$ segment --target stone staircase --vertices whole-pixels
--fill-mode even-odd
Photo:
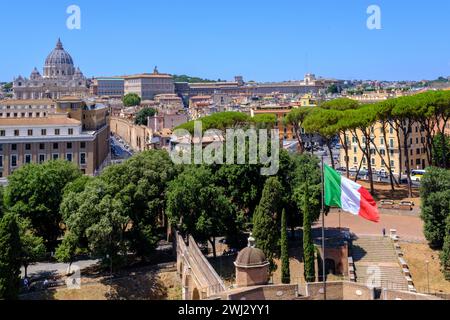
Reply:
[[[367,285],[371,285],[378,288],[409,291],[408,282],[399,263],[399,259],[392,242],[389,237],[366,236],[361,236],[353,242],[352,253],[356,277],[356,282]],[[377,273],[380,277],[376,277]]]

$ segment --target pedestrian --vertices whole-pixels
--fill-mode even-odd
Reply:
[[[386,235],[386,229],[384,228],[382,229],[383,237],[387,236]]]
[[[25,277],[24,282],[24,286],[25,286],[28,291],[29,289],[29,281],[27,277]]]

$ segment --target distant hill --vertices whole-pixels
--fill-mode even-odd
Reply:
[[[198,83],[209,83],[218,82],[214,80],[205,79],[197,77],[193,77],[186,75],[173,75],[174,82],[179,82]]]

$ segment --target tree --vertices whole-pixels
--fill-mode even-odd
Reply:
[[[153,117],[156,113],[156,110],[152,108],[142,108],[136,115],[135,120],[135,124],[140,125],[145,125],[145,127],[148,123],[148,119],[149,117]]]
[[[315,108],[306,118],[304,122],[304,127],[306,132],[319,134],[323,138],[328,149],[331,160],[332,167],[335,168],[335,163],[333,155],[332,146],[332,142],[334,138],[336,138],[339,132],[337,125],[340,118],[340,112],[336,110],[331,110],[319,108]]]
[[[311,227],[313,222],[319,218],[321,205],[321,175],[320,173],[318,159],[312,156],[303,155],[295,160],[298,162],[296,173],[296,177],[294,181],[294,196],[302,212],[303,228],[303,249],[304,271],[305,280],[308,282],[315,282],[315,248],[314,246]]]
[[[262,250],[270,264],[271,273],[277,269],[273,259],[279,251],[279,229],[277,221],[278,216],[282,202],[283,188],[277,177],[270,177],[266,181],[260,202],[253,216],[253,235],[256,241],[256,247]]]
[[[301,108],[296,108],[291,110],[289,114],[287,115],[286,120],[287,123],[292,125],[298,142],[299,144],[299,153],[302,154],[304,153],[305,149],[304,139],[303,138],[302,127],[305,120],[308,116],[314,109],[314,107],[299,107]]]
[[[19,225],[20,239],[21,245],[20,258],[21,264],[24,268],[25,279],[27,276],[28,266],[40,260],[45,257],[46,249],[43,238],[36,236],[33,232],[29,219],[24,219],[17,216],[18,227]]]
[[[20,268],[21,264],[20,259],[21,245],[19,227],[17,223],[17,219],[15,215],[11,213],[6,213],[0,221],[0,299],[12,300],[17,299],[20,286]]]
[[[450,281],[450,214],[446,218],[445,236],[444,240],[443,249],[440,255],[441,267],[444,274],[446,280]],[[449,206],[449,210],[450,212],[450,208]]]
[[[69,263],[68,272],[69,275],[70,273],[70,269],[75,257],[77,251],[77,247],[79,239],[77,237],[74,233],[69,232],[65,236],[62,243],[59,245],[55,252],[55,258],[56,258],[58,262],[65,263]]]
[[[61,210],[65,217],[68,230],[78,239],[85,238],[92,253],[96,256],[102,258],[104,265],[119,266],[123,264],[126,259],[128,251],[126,244],[125,234],[131,224],[131,220],[129,216],[129,210],[120,197],[113,197],[108,192],[109,185],[104,181],[100,179],[95,179],[87,185],[84,191],[78,194],[70,193],[65,197],[61,206]],[[67,240],[59,250],[59,257],[61,258],[63,254],[62,250],[67,250]]]
[[[59,209],[62,199],[64,189],[67,184],[75,180],[81,176],[81,171],[72,163],[60,160],[47,162],[43,164],[32,164],[22,167],[9,176],[8,181],[8,185],[5,190],[5,204],[10,211],[24,218],[29,219],[36,235],[43,238],[48,250],[53,250],[56,245],[56,240],[62,233],[60,225],[62,221],[61,213]]]
[[[442,168],[449,169],[450,167],[448,163],[447,162],[447,167],[443,161],[444,158],[449,159],[450,159],[450,136],[446,135],[445,136],[439,133],[434,137],[433,142],[433,163],[437,166]],[[444,156],[443,154],[444,152],[448,153]],[[441,146],[445,145],[445,147],[444,148]]]
[[[432,247],[438,248],[442,248],[445,236],[445,226],[446,220],[450,213],[449,207],[450,205],[450,172],[447,170],[431,167],[430,166],[421,181],[421,190],[420,188],[422,206],[421,217],[424,222],[424,233],[426,238]]]
[[[376,115],[375,110],[373,105],[364,105],[355,110],[347,111],[346,118],[345,126],[349,129],[357,143],[359,148],[363,154],[363,159],[362,157],[361,163],[365,162],[367,166],[370,185],[370,192],[374,195],[373,173],[371,160],[372,158],[372,154],[371,143],[372,139],[371,137],[374,131],[374,124],[376,121]],[[358,133],[361,133],[363,139],[360,139]],[[359,171],[356,175],[357,179]]]
[[[108,167],[99,177],[88,182],[82,191],[69,191],[64,195],[64,199],[61,205],[61,211],[70,233],[77,238],[80,244],[86,242],[90,249],[105,259],[106,255],[116,260],[115,263],[119,263],[126,258],[126,253],[132,252],[144,260],[148,259],[155,248],[158,238],[158,228],[164,220],[164,206],[166,199],[165,193],[167,185],[177,174],[178,170],[172,162],[167,152],[159,150],[145,151],[134,156],[122,164]]]
[[[124,96],[122,101],[125,107],[139,106],[141,102],[141,98],[136,94],[134,93],[129,93]]]
[[[281,275],[281,279],[283,284],[289,284],[290,282],[289,256],[289,248],[288,244],[287,229],[286,212],[283,208],[282,214],[281,225],[281,262],[282,266]]]
[[[225,190],[215,184],[214,178],[211,169],[204,166],[197,167],[193,166],[189,166],[175,179],[170,183],[167,192],[167,207],[166,212],[172,225],[175,225],[182,234],[187,235],[191,235],[198,241],[210,241],[213,251],[214,258],[216,256],[215,243],[216,237],[227,233],[227,227],[233,224],[234,216],[234,211],[230,201],[225,195]]]
[[[341,111],[339,115],[339,119],[336,125],[339,135],[340,142],[345,154],[346,174],[348,179],[350,174],[349,169],[349,150],[350,148],[349,129],[347,126],[346,117],[349,115],[344,111],[357,109],[359,107],[359,103],[357,101],[346,98],[338,98],[321,104],[321,108],[325,109]]]

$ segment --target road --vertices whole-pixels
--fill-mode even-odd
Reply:
[[[39,278],[44,277],[53,277],[59,275],[64,275],[68,269],[69,263],[38,263],[28,267],[28,277],[37,277]],[[81,260],[73,263],[72,266],[77,266],[82,269],[96,265],[101,260]],[[21,271],[21,277],[24,277],[24,269],[22,266]]]
[[[111,136],[111,151],[113,158],[113,160],[125,160],[129,158],[133,155],[133,152],[126,149],[124,144],[119,141],[118,141],[117,137]]]

